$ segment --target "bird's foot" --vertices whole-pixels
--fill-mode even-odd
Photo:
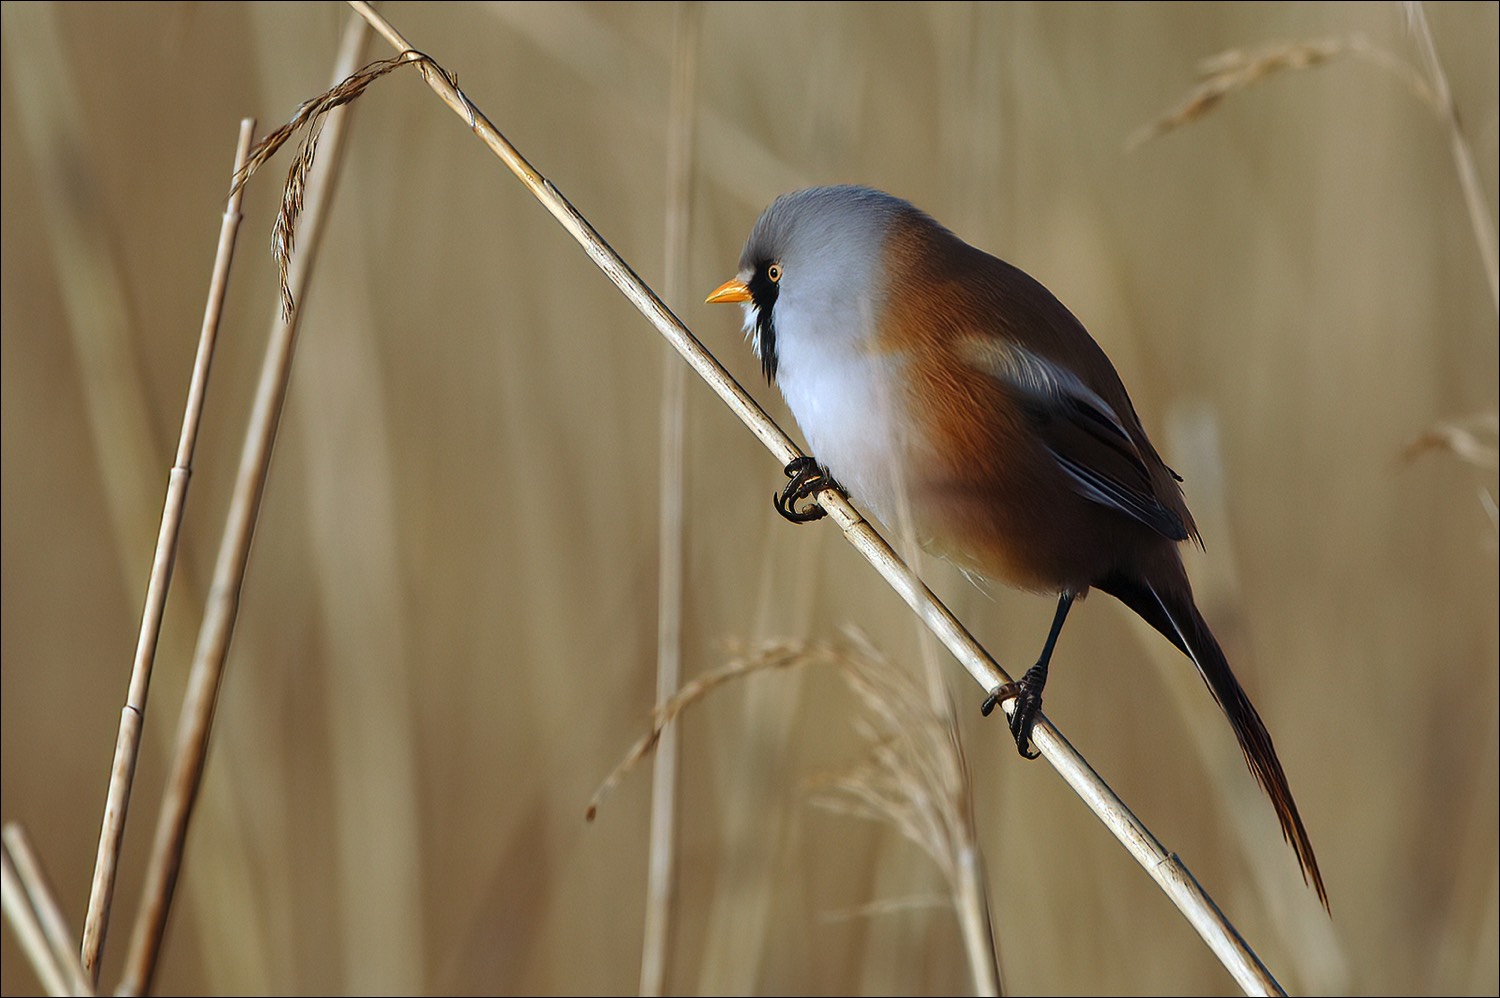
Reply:
[[[1034,665],[1021,679],[998,687],[987,696],[981,707],[982,714],[987,717],[999,703],[1012,698],[1017,702],[1007,720],[1021,756],[1030,759],[1038,758],[1041,754],[1031,746],[1031,736],[1042,701],[1042,690],[1045,680],[1045,669]]]
[[[838,488],[837,482],[811,456],[802,456],[791,461],[785,468],[785,473],[790,480],[786,487],[774,499],[775,508],[784,518],[797,523],[811,522],[826,516],[826,510],[814,500],[798,508],[797,503],[807,500],[827,487]]]

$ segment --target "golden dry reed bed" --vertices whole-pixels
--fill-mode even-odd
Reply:
[[[0,989],[36,992],[35,953],[57,953],[54,988],[75,989],[107,785],[134,657],[156,662],[99,978],[169,993],[1237,993],[1236,980],[1048,766],[1020,761],[1000,718],[979,718],[980,690],[828,523],[794,529],[770,509],[781,469],[590,262],[406,66],[371,84],[316,152],[336,178],[318,236],[311,193],[294,236],[321,249],[280,342],[289,379],[257,388],[283,281],[267,248],[295,149],[284,150],[249,182],[201,420],[183,424],[240,118],[268,132],[330,83],[352,12],[343,4],[6,4],[2,10],[3,620],[0,695],[7,893]],[[1107,599],[1079,607],[1054,659],[1046,714],[1205,888],[1285,989],[1294,993],[1493,994],[1500,990],[1496,514],[1497,5],[385,4],[380,9],[547,176],[782,426],[800,439],[729,314],[697,303],[734,267],[748,225],[776,193],[813,183],[864,182],[904,196],[1049,284],[1107,348],[1192,504],[1208,549],[1189,564],[1202,605],[1275,737],[1329,885],[1331,919],[1304,886],[1231,736],[1186,660]],[[152,831],[182,771],[177,718],[188,688],[217,711],[159,961],[140,977],[141,913],[159,902]],[[1049,599],[976,589],[944,563],[923,559],[922,577],[1011,673],[1025,670],[1051,615]],[[660,658],[677,659],[689,690],[666,761],[627,770],[586,821],[596,791],[651,725]],[[138,638],[161,525],[164,496],[187,497],[159,643]],[[241,471],[254,400],[285,390],[267,475]],[[53,945],[16,934],[36,889],[38,864],[57,901]],[[206,608],[225,650],[221,685],[188,682]],[[352,65],[393,54],[376,36]],[[222,543],[242,509],[242,546]]]

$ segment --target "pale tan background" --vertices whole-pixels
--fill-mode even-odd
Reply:
[[[1444,453],[1400,457],[1435,422],[1496,410],[1497,324],[1443,127],[1391,74],[1354,59],[1273,78],[1188,128],[1126,154],[1125,138],[1187,93],[1198,60],[1230,47],[1353,35],[1415,62],[1399,5],[711,4],[704,15],[688,290],[669,303],[780,418],[730,310],[698,304],[734,267],[748,226],[775,193],[811,182],[864,181],[914,199],[967,238],[1031,270],[1077,312],[1113,357],[1168,461],[1182,471],[1208,547],[1194,566],[1202,600],[1274,735],[1324,868],[1335,916],[1323,917],[1190,665],[1103,596],[1076,611],[1055,661],[1047,712],[1206,886],[1288,988],[1305,993],[1497,993],[1497,659],[1495,526],[1480,502],[1496,475]],[[357,108],[344,178],[306,320],[159,988],[164,992],[626,993],[637,986],[649,774],[634,773],[587,826],[586,799],[642,729],[653,695],[660,339],[410,71],[379,81]],[[273,126],[326,84],[346,10],[340,4],[5,5],[3,84],[3,816],[31,830],[74,925],[81,924],[105,780],[239,116]],[[722,690],[685,720],[679,927],[670,985],[673,992],[949,993],[970,987],[952,914],[941,906],[839,918],[858,905],[940,891],[929,860],[888,827],[812,808],[805,783],[860,757],[851,696],[831,674],[772,674]],[[390,4],[386,9],[654,285],[661,283],[670,5]],[[1043,763],[1024,764],[959,667],[946,662],[963,717],[1007,987],[1022,993],[1232,993],[1233,985],[1179,916]],[[770,509],[781,471],[696,380],[688,390],[687,674],[715,667],[733,636],[831,637],[853,622],[895,659],[914,665],[915,625],[829,525],[793,529]],[[284,158],[251,189],[156,683],[106,979],[116,975],[274,291],[265,247]],[[1496,4],[1434,4],[1427,13],[1476,155],[1491,227],[1496,199]],[[979,594],[942,565],[926,566],[935,587],[1017,673],[1035,656],[1052,608],[1036,596]],[[3,940],[5,993],[37,987],[8,930]]]

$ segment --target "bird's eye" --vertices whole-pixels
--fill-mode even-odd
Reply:
[[[767,269],[767,277],[773,283],[778,283],[782,275],[782,269],[780,263],[771,263]]]

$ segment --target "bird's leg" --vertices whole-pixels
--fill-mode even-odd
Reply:
[[[1036,758],[1041,754],[1030,747],[1031,734],[1040,708],[1050,660],[1057,640],[1075,596],[1070,590],[1061,594],[1048,637],[1037,662],[1017,681],[1005,684],[992,691],[981,706],[982,714],[988,716],[999,702],[1013,698],[1017,701],[1009,719],[1009,726],[1021,754],[1027,758]]]
[[[809,456],[803,456],[795,459],[786,466],[785,473],[790,480],[788,484],[774,499],[775,508],[784,517],[793,522],[800,523],[812,522],[825,516],[827,511],[818,503],[812,502],[799,509],[796,504],[800,501],[808,499],[825,488],[838,486],[825,469],[818,465],[815,459]]]

